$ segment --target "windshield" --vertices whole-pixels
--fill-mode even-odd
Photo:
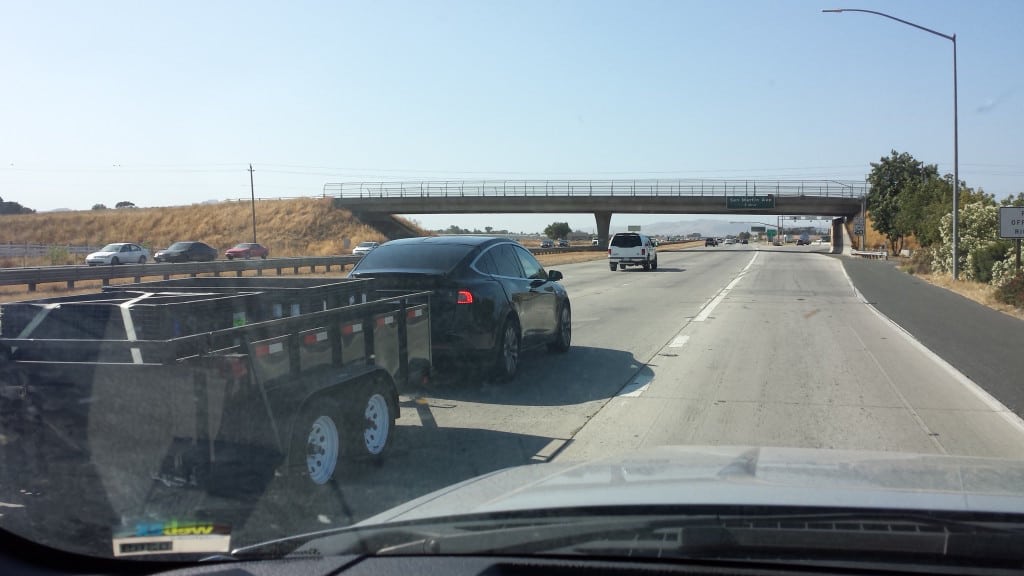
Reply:
[[[219,559],[249,546],[259,558],[299,553],[580,555],[589,558],[713,556],[861,562],[984,562],[985,551],[1024,567],[1024,546],[1010,546],[1024,517],[1024,85],[1024,2],[731,0],[432,0],[248,2],[242,0],[3,1],[0,15],[0,539],[14,535],[55,549],[121,561]]]

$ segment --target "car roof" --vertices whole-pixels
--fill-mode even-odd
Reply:
[[[504,241],[512,241],[503,237],[479,235],[449,235],[447,236],[437,236],[421,237],[392,240],[386,243],[391,245],[400,244],[413,244],[440,245],[438,244],[477,246]]]

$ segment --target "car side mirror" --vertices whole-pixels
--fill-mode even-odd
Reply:
[[[559,281],[563,279],[563,275],[560,271],[554,270],[549,270],[548,273],[548,281]]]

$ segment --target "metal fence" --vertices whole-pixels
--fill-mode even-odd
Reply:
[[[46,257],[55,250],[64,251],[68,254],[81,255],[85,255],[99,250],[101,246],[54,245],[25,243],[7,243],[5,244],[0,244],[0,257],[11,258],[33,258]]]
[[[867,192],[867,184],[863,181],[821,180],[717,180],[710,179],[673,180],[649,179],[645,180],[581,180],[409,181],[325,183],[322,195],[347,198],[432,197],[571,196],[756,196],[760,195],[859,198]]]

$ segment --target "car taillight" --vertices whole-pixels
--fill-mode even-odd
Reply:
[[[474,301],[473,294],[468,290],[458,290],[457,295],[457,304],[472,304]]]
[[[612,251],[610,247],[608,250],[608,255],[611,255]]]
[[[641,256],[645,256],[646,255],[646,251],[643,247],[641,250]]]

